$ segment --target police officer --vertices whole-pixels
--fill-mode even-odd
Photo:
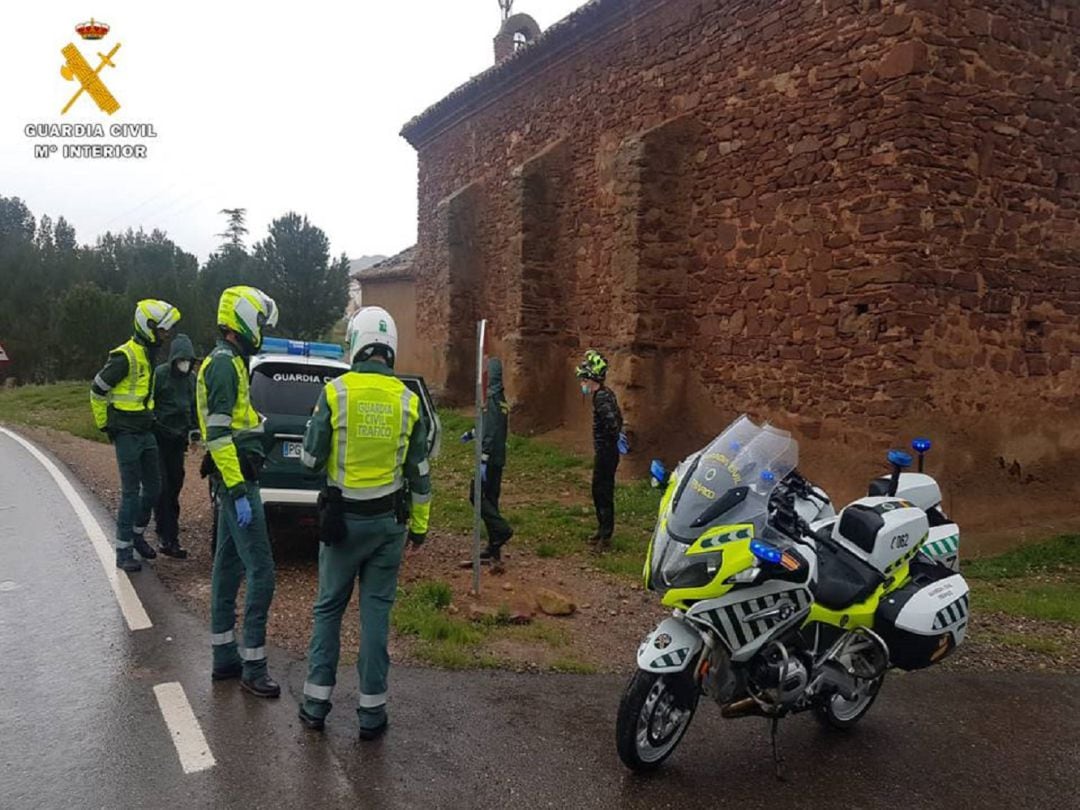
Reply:
[[[180,311],[162,300],[143,299],[136,304],[133,337],[111,351],[106,364],[95,377],[91,386],[91,407],[97,429],[105,431],[115,446],[121,485],[121,500],[117,519],[116,566],[127,572],[141,571],[141,563],[133,557],[136,550],[145,559],[155,559],[156,553],[143,536],[160,491],[159,455],[154,432],[154,367],[156,351],[180,319]]]
[[[250,403],[247,359],[262,345],[263,331],[277,324],[278,311],[273,299],[252,286],[237,286],[226,289],[221,295],[217,318],[220,336],[214,349],[202,363],[197,380],[197,411],[201,433],[208,449],[219,516],[211,583],[212,678],[216,681],[241,677],[241,687],[259,697],[277,698],[281,689],[267,671],[265,640],[266,626],[275,584],[274,564],[257,479],[265,454],[263,446],[263,420]],[[237,591],[246,575],[246,602],[243,626],[244,646],[238,647],[234,632]]]
[[[427,428],[418,397],[392,374],[398,342],[396,326],[390,314],[378,307],[366,307],[354,315],[347,329],[352,370],[326,385],[318,401],[304,439],[302,462],[311,469],[326,469],[327,486],[319,501],[322,542],[319,560],[319,592],[314,608],[314,626],[309,648],[309,668],[299,715],[306,728],[321,730],[329,712],[340,650],[340,625],[356,581],[360,584],[361,645],[357,664],[360,686],[358,713],[361,739],[374,739],[386,731],[389,614],[396,594],[398,571],[406,544],[412,554],[423,544],[428,527],[431,493],[427,452]]]

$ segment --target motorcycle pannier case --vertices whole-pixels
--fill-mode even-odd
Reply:
[[[905,670],[915,670],[940,662],[962,642],[966,634],[969,608],[969,588],[962,576],[937,563],[923,562],[921,558],[912,564],[913,580],[903,587],[883,597],[875,616],[874,630],[888,645],[892,665]]]

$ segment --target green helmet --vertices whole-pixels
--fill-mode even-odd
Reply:
[[[608,362],[600,353],[592,349],[586,351],[584,361],[576,368],[576,374],[578,378],[588,379],[598,382],[604,382],[608,368]]]

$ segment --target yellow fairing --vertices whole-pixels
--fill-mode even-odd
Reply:
[[[712,580],[707,585],[696,588],[677,588],[666,591],[662,599],[662,604],[669,607],[686,609],[690,603],[722,596],[732,589],[732,584],[725,584],[729,578],[755,564],[756,559],[750,549],[750,539],[730,541],[712,552],[722,551],[721,564]]]
[[[888,579],[865,601],[838,611],[832,610],[814,602],[803,626],[816,622],[828,624],[847,630],[857,627],[872,628],[876,611],[882,598],[906,583],[910,576],[910,565],[905,562],[901,568],[897,569],[892,577]]]

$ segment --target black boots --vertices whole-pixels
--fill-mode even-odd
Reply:
[[[325,727],[325,718],[308,714],[302,704],[299,709],[299,718],[304,727],[313,731],[322,731]]]
[[[142,567],[140,562],[134,559],[133,551],[130,547],[125,549],[118,549],[116,552],[116,567],[128,573],[132,573],[141,571]]]
[[[134,548],[144,560],[152,560],[157,557],[157,553],[146,541],[142,535],[136,534],[133,542]]]
[[[212,681],[221,681],[235,679],[241,677],[242,673],[243,667],[241,662],[237,662],[235,665],[221,669],[216,668],[212,670]]]
[[[253,679],[241,678],[241,687],[245,690],[258,697],[267,698],[278,698],[280,695],[280,686],[270,677],[267,672]]]
[[[178,541],[174,541],[170,543],[166,542],[162,542],[159,547],[160,553],[173,559],[183,560],[188,558],[188,552],[180,546]]]

